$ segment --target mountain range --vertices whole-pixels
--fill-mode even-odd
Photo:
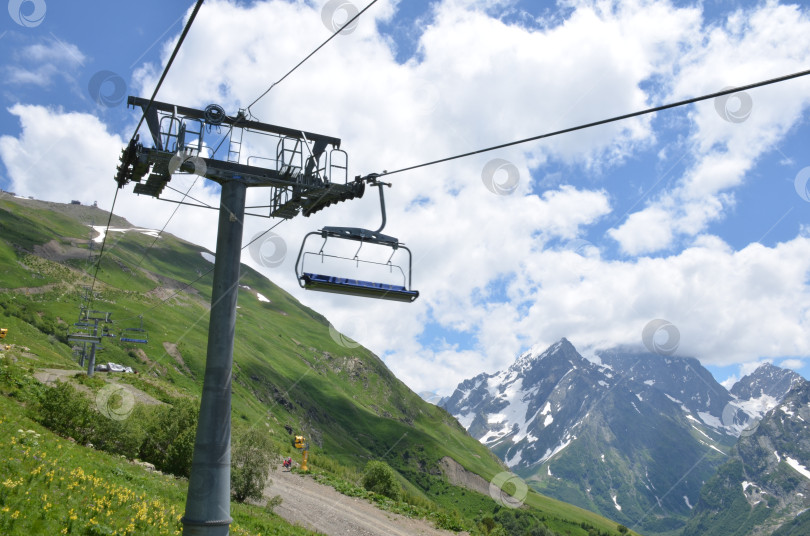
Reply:
[[[676,533],[689,522],[700,500],[703,487],[729,459],[740,435],[747,434],[766,413],[778,405],[793,388],[806,382],[796,373],[766,364],[736,383],[731,392],[717,382],[697,359],[644,352],[630,347],[599,352],[590,360],[583,357],[567,339],[562,339],[543,351],[533,349],[523,354],[506,370],[492,374],[482,374],[461,382],[452,394],[440,402],[474,437],[486,445],[531,486],[545,494],[591,510],[646,534]]]

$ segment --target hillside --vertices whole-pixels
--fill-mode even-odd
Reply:
[[[242,265],[235,340],[232,419],[235,425],[265,429],[284,455],[298,456],[291,446],[291,435],[302,433],[310,439],[312,469],[343,475],[356,475],[369,460],[383,460],[397,470],[408,493],[449,512],[455,511],[471,524],[488,512],[495,516],[500,508],[494,500],[450,485],[442,476],[440,460],[447,457],[488,481],[505,469],[487,448],[468,435],[448,412],[424,401],[394,377],[382,361],[366,349],[340,343],[323,316],[306,307],[257,272]],[[129,383],[160,401],[170,401],[182,396],[198,400],[204,368],[211,280],[210,252],[166,234],[159,236],[134,228],[121,218],[115,218],[98,274],[91,308],[112,313],[112,332],[140,325],[140,314],[150,342],[144,346],[106,340],[96,362],[113,362],[134,368],[139,374],[117,376],[117,381]],[[78,317],[81,289],[92,283],[90,253],[90,225],[106,223],[108,214],[96,208],[5,197],[0,198],[0,319],[9,330],[7,342],[27,349],[19,354],[31,371],[47,368],[79,369],[65,334]],[[533,515],[555,529],[585,536],[588,526],[612,535],[617,524],[531,492],[525,501]]]

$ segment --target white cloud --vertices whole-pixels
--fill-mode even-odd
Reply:
[[[4,84],[16,86],[21,85],[34,85],[44,87],[48,87],[54,84],[55,79],[59,79],[64,83],[75,86],[74,72],[85,63],[86,57],[76,45],[52,37],[47,40],[22,47],[5,57],[7,63],[1,67],[4,74]]]
[[[799,359],[791,358],[780,361],[778,366],[789,369],[798,370],[804,368],[806,364],[803,360]]]
[[[66,112],[41,106],[17,104],[8,111],[19,119],[22,130],[20,137],[4,136],[0,139],[0,155],[8,171],[12,186],[17,193],[60,202],[69,202],[79,191],[86,195],[97,189],[100,198],[111,194],[112,179],[119,154],[124,143],[119,136],[107,132],[106,126],[92,115]],[[98,180],[102,177],[106,179],[103,183]]]
[[[800,120],[802,112],[810,103],[810,81],[800,79],[750,91],[741,97],[699,103],[687,114],[694,125],[687,147],[681,149],[693,153],[694,162],[673,188],[662,193],[643,210],[633,214],[610,234],[626,253],[633,255],[665,251],[673,247],[678,237],[692,237],[705,231],[710,223],[721,219],[734,204],[733,189],[743,183],[754,164]],[[703,43],[690,48],[677,62],[678,74],[672,81],[672,90],[666,100],[679,100],[804,70],[810,59],[810,17],[796,6],[784,6],[772,1],[747,11],[739,10],[722,25],[706,25]],[[717,107],[738,116],[737,122],[725,119]],[[651,228],[658,239],[642,240],[646,228]]]
[[[731,375],[725,380],[721,382],[719,382],[722,386],[728,390],[730,390],[739,379],[736,375]]]

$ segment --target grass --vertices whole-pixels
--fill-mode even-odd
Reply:
[[[38,534],[124,535],[173,535],[182,533],[181,517],[185,506],[186,480],[151,472],[124,459],[81,446],[55,435],[26,416],[20,405],[4,396],[0,396],[0,486],[0,532],[7,536]],[[233,503],[231,533],[240,536],[267,534],[302,536],[315,534],[292,525],[261,507]]]

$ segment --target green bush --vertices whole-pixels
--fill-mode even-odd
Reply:
[[[41,424],[65,437],[71,437],[81,444],[89,443],[98,449],[132,458],[136,456],[144,437],[144,431],[141,424],[145,418],[143,408],[136,407],[132,413],[120,420],[110,418],[97,411],[93,401],[84,394],[77,391],[74,387],[67,383],[58,382],[55,386],[44,389],[40,397],[39,406],[39,413]]]
[[[370,461],[366,466],[362,480],[363,487],[367,490],[390,498],[393,500],[399,500],[402,494],[402,490],[395,473],[393,469],[384,462],[380,461]]]
[[[55,386],[43,390],[40,400],[39,409],[40,420],[43,425],[57,433],[66,437],[71,437],[81,444],[89,443],[93,434],[93,420],[92,410],[88,398],[78,393],[74,387],[67,383],[58,382]]]
[[[96,406],[97,402],[67,383],[60,382],[56,386],[45,388],[40,396],[38,408],[40,423],[62,436],[74,438],[80,444],[92,444],[94,448],[132,458],[138,457],[154,465],[159,471],[189,477],[197,422],[197,403],[187,399],[178,399],[173,406],[146,406],[136,403],[131,413],[115,418],[103,415]],[[108,407],[114,411],[118,401],[114,395],[107,400]],[[91,379],[86,381],[92,388],[97,384]]]
[[[142,460],[153,464],[158,470],[180,476],[188,477],[190,473],[198,416],[198,405],[196,401],[188,399],[177,399],[172,406],[160,406],[153,409],[145,431],[145,438],[140,448],[139,456]]]
[[[261,499],[267,480],[272,460],[280,454],[271,441],[267,431],[256,428],[245,430],[235,430],[232,441],[231,464],[231,491],[235,501],[242,502],[248,499]]]

